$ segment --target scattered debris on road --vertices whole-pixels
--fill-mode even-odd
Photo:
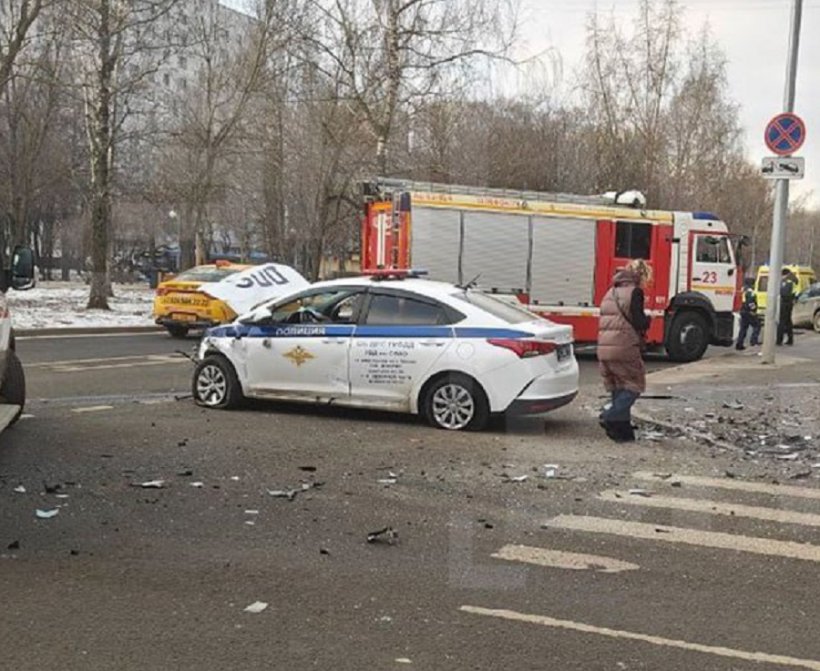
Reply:
[[[391,527],[388,526],[380,530],[368,533],[367,538],[367,543],[386,543],[391,545],[398,541],[398,532]]]
[[[39,509],[36,510],[36,517],[39,519],[49,519],[54,517],[59,514],[60,510],[58,508],[56,509],[45,510]]]
[[[520,483],[524,482],[528,479],[528,475],[510,476],[509,474],[503,473],[500,477],[504,478],[505,482],[512,483]]]
[[[737,410],[742,410],[746,407],[744,404],[738,401],[731,402],[723,402],[722,407],[726,409]]]
[[[16,487],[12,490],[16,493],[26,493],[27,490],[26,490],[25,486],[21,485],[20,485]]]
[[[255,614],[261,613],[268,607],[268,603],[260,601],[256,601],[244,608],[244,612]]]
[[[139,483],[131,483],[131,486],[136,487],[150,489],[157,489],[164,488],[165,480],[161,479],[147,481]]]

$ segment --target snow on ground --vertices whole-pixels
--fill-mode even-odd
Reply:
[[[23,291],[10,291],[6,294],[11,312],[14,329],[21,330],[56,328],[86,328],[148,326],[154,325],[151,316],[154,291],[144,284],[113,285],[114,298],[109,298],[110,311],[86,309],[89,293],[89,286],[82,282],[40,282],[34,289]]]

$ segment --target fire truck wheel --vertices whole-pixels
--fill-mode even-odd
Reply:
[[[705,319],[701,314],[691,311],[679,313],[673,320],[666,345],[666,349],[670,359],[676,362],[689,362],[701,359],[708,345],[709,339],[708,327]]]
[[[232,365],[224,356],[212,355],[203,359],[197,366],[194,373],[192,387],[193,398],[197,405],[211,408],[226,409],[234,408],[240,405],[244,399],[243,393],[235,371]]]
[[[456,373],[440,376],[427,386],[422,398],[421,411],[427,420],[433,427],[449,430],[482,430],[486,425],[490,414],[488,401],[482,388],[477,382],[468,376]]]
[[[10,425],[16,422],[22,414],[25,401],[26,391],[24,371],[21,363],[15,352],[9,350],[5,377],[0,388],[0,399],[4,403],[18,405],[20,408],[10,423]]]

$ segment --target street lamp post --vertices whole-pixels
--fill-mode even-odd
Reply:
[[[771,249],[768,275],[767,302],[765,317],[762,359],[762,364],[773,364],[775,360],[775,346],[777,334],[778,314],[780,299],[779,291],[785,244],[785,227],[788,216],[789,181],[785,179],[778,179],[776,185],[774,216],[771,240]],[[789,49],[784,97],[784,111],[790,113],[794,111],[795,90],[802,8],[802,0],[794,0],[791,22]]]

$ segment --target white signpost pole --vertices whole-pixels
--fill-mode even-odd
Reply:
[[[779,292],[784,251],[784,229],[788,213],[789,179],[777,179],[769,268],[762,357],[762,364],[774,364],[779,302]],[[794,112],[795,89],[802,11],[802,0],[794,0],[791,21],[790,43],[784,99],[784,112]]]

